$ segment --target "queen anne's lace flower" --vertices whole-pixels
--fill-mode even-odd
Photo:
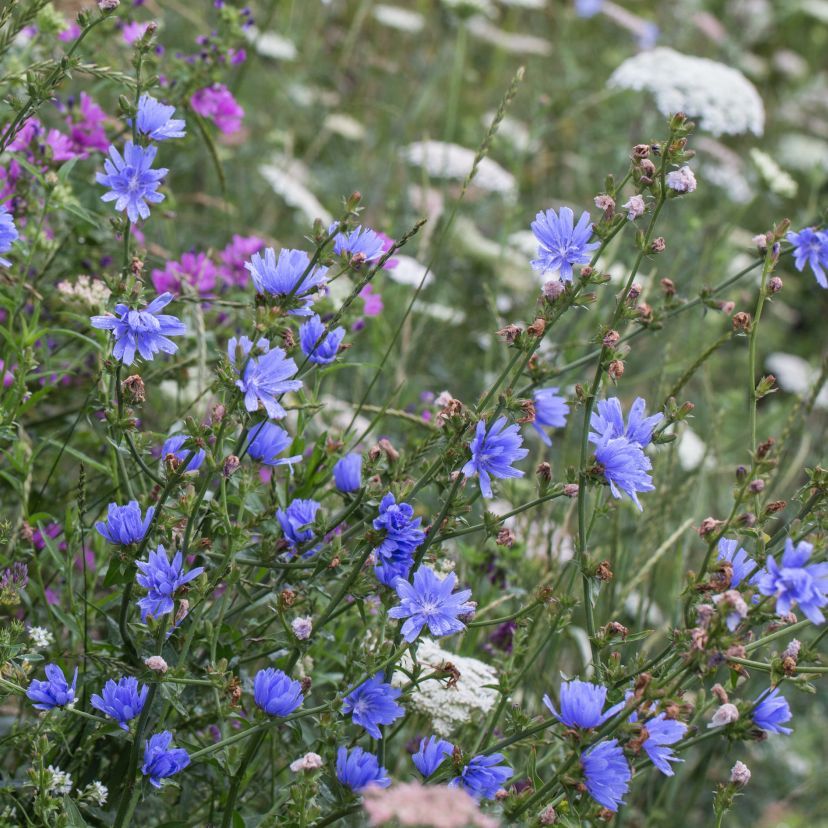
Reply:
[[[704,58],[688,56],[665,47],[659,47],[628,58],[618,67],[608,81],[611,87],[651,92],[655,96],[657,108],[665,115],[682,112],[701,121],[701,127],[714,135],[752,133],[761,135],[764,128],[764,108],[758,92],[741,72],[723,64]]]

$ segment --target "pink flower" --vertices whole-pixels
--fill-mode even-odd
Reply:
[[[122,30],[122,35],[125,42],[130,45],[139,40],[144,36],[150,24],[149,22],[143,22],[133,21],[125,25]]]
[[[63,42],[69,42],[75,40],[81,33],[81,28],[77,22],[72,22],[58,34],[58,39]]]
[[[213,262],[203,253],[184,253],[179,262],[173,261],[168,262],[163,270],[153,269],[151,276],[153,284],[159,293],[169,292],[180,293],[181,287],[184,282],[194,287],[202,294],[211,292],[215,287],[218,270]]]
[[[190,103],[194,111],[199,115],[213,121],[221,132],[225,134],[231,134],[237,132],[241,129],[241,121],[244,115],[244,110],[236,101],[231,92],[222,84],[217,83],[212,86],[197,91],[190,99]]]
[[[90,150],[100,151],[104,153],[108,151],[109,143],[103,125],[107,118],[106,113],[85,92],[81,92],[78,113],[73,113],[75,117],[67,117],[66,122],[69,127],[70,135],[74,151],[82,157],[87,157]]]
[[[55,129],[50,129],[47,134],[45,140],[45,145],[51,148],[53,160],[57,162],[66,161],[79,156],[73,150],[72,142],[68,136]]]
[[[394,239],[393,239],[384,233],[378,231],[377,235],[380,236],[383,241],[382,250],[384,254],[389,251],[394,243]],[[394,268],[399,264],[399,260],[391,258],[383,265],[383,269],[389,270]]]
[[[234,235],[231,241],[219,255],[220,262],[219,273],[221,280],[230,285],[245,286],[249,279],[249,274],[244,266],[246,261],[255,253],[265,247],[265,241],[255,236],[244,237],[239,235]]]
[[[382,300],[381,295],[373,293],[373,286],[369,283],[364,286],[358,295],[364,302],[364,314],[369,317],[377,316],[383,311],[384,307]]]
[[[477,802],[461,788],[442,785],[423,786],[420,782],[398,783],[385,789],[370,785],[361,792],[370,825],[377,826],[394,820],[401,826],[429,826],[433,828],[465,828],[470,825],[480,828],[497,828],[498,822],[495,818],[483,814],[479,809]]]
[[[12,151],[21,151],[27,148],[34,138],[41,132],[43,128],[39,120],[35,117],[30,117],[25,121],[23,125],[17,133],[13,141],[9,144],[8,149]]]

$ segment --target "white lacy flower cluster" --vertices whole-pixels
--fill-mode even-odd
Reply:
[[[460,727],[476,718],[485,716],[497,702],[497,674],[494,668],[477,659],[460,656],[442,649],[430,639],[422,639],[417,650],[417,663],[429,672],[449,662],[459,675],[456,681],[436,678],[422,682],[413,691],[411,697],[411,707],[431,718],[434,732],[446,738]],[[402,672],[395,672],[391,683],[401,687],[409,680]],[[410,655],[406,654],[401,665],[408,671],[413,667]]]
[[[109,288],[101,281],[85,275],[79,275],[74,283],[63,281],[59,282],[57,286],[58,291],[67,299],[74,299],[94,308],[104,307],[108,304],[111,294]]]
[[[610,87],[650,92],[654,95],[658,109],[666,115],[682,112],[695,119],[699,119],[701,128],[714,135],[752,133],[759,135],[763,133],[765,117],[763,103],[756,89],[742,73],[735,69],[712,60],[685,55],[668,48],[660,47],[634,56],[624,61],[611,76],[608,83]]]
[[[475,151],[456,144],[437,141],[422,141],[410,144],[401,150],[402,157],[411,165],[421,167],[431,178],[442,178],[463,181],[472,169],[476,155]],[[483,158],[479,164],[472,184],[482,190],[499,193],[511,199],[516,197],[516,182],[514,177],[496,162],[489,158]]]
[[[50,795],[57,796],[68,795],[71,791],[73,782],[70,774],[53,765],[49,765],[47,771],[49,778],[46,787],[46,793]]]
[[[37,649],[43,649],[49,646],[54,642],[54,638],[51,632],[47,629],[43,627],[34,626],[29,628],[28,634],[34,648]]]

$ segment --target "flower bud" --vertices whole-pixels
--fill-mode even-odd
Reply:
[[[564,485],[563,491],[565,496],[571,498],[577,497],[579,492],[579,484],[569,483]]]
[[[144,663],[147,668],[155,672],[164,673],[169,669],[167,663],[161,655],[154,655],[145,659]]]
[[[546,324],[544,318],[537,318],[527,329],[527,334],[534,338],[538,338],[542,336],[545,330]]]
[[[755,479],[749,483],[749,488],[752,493],[757,494],[763,491],[765,487],[765,482],[761,479]]]
[[[559,280],[550,280],[544,283],[542,291],[544,297],[550,302],[556,300],[565,290],[565,286],[563,282]]]
[[[667,278],[663,278],[659,281],[667,297],[673,297],[676,292],[675,284],[671,279]]]
[[[748,767],[740,761],[737,761],[731,770],[730,781],[731,783],[740,787],[747,785],[751,777],[751,773]]]
[[[768,282],[768,289],[769,293],[774,294],[778,293],[782,290],[783,286],[783,280],[777,276],[772,276]]]
[[[603,346],[607,348],[614,348],[620,339],[620,335],[618,331],[614,330],[609,330],[604,336],[602,340]]]
[[[513,545],[516,539],[513,531],[507,527],[503,527],[499,531],[496,538],[496,545],[503,546],[509,548]]]
[[[610,377],[615,382],[623,376],[625,368],[623,361],[619,360],[612,360],[609,364],[607,371]]]
[[[666,240],[662,237],[657,237],[650,245],[651,252],[655,253],[659,253],[663,252],[666,248]]]
[[[551,481],[552,475],[551,465],[547,462],[540,463],[536,469],[536,474],[539,480],[543,482],[547,482]]]
[[[748,332],[750,329],[752,320],[750,314],[742,311],[733,314],[732,321],[733,329],[738,332]]]
[[[145,402],[146,397],[144,384],[142,379],[139,374],[134,374],[122,381],[121,386],[122,393],[128,403],[137,404],[141,404]]]
[[[225,478],[229,478],[237,471],[240,466],[240,460],[238,456],[230,454],[224,461],[222,472]]]
[[[509,344],[513,344],[522,332],[522,330],[518,325],[510,324],[499,330],[495,333],[500,336]]]
[[[715,713],[708,728],[722,727],[738,720],[740,715],[737,707],[730,703],[725,703],[718,708]]]

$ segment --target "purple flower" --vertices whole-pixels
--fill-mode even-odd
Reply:
[[[190,764],[190,758],[185,749],[179,748],[169,748],[172,741],[172,734],[167,730],[150,737],[145,744],[144,761],[142,768],[142,773],[150,778],[150,783],[157,788],[161,788],[161,779],[169,777],[181,771]]]
[[[678,193],[687,193],[695,191],[697,184],[694,174],[691,168],[685,165],[678,169],[668,173],[666,177],[666,183],[669,188]]]
[[[117,683],[113,680],[107,681],[101,695],[93,694],[91,698],[92,706],[117,721],[121,729],[128,731],[129,727],[127,723],[141,714],[149,688],[145,685],[140,685],[135,677],[122,677]]]
[[[261,294],[266,293],[277,297],[280,301],[285,302],[290,298],[292,305],[288,312],[292,315],[301,316],[310,316],[312,312],[310,308],[314,301],[315,295],[326,283],[327,267],[311,266],[311,259],[305,251],[294,249],[282,249],[277,259],[273,248],[267,248],[263,256],[259,253],[255,253],[245,267],[251,275],[256,290]]]
[[[360,225],[348,232],[340,232],[335,235],[333,241],[333,250],[336,255],[345,256],[352,260],[356,258],[360,262],[371,262],[381,258],[385,250],[385,242],[382,236],[371,229]],[[329,234],[336,230],[338,223],[334,222],[328,229]]]
[[[602,741],[581,754],[581,765],[584,772],[586,788],[591,797],[601,805],[614,812],[618,810],[618,806],[623,803],[622,797],[627,793],[632,773],[617,739]]]
[[[149,27],[149,21],[139,22],[141,21],[132,21],[123,26],[122,35],[125,42],[130,45],[144,37]]]
[[[74,702],[78,671],[76,666],[71,686],[66,680],[63,672],[56,664],[48,664],[45,668],[46,680],[32,680],[26,692],[27,697],[32,701],[35,708],[42,710],[50,710],[56,707],[62,707]]]
[[[625,437],[612,438],[602,437],[595,449],[595,457],[600,465],[614,497],[620,498],[622,492],[628,495],[640,512],[642,508],[636,493],[651,491],[655,489],[649,472],[653,466],[638,443],[632,442]]]
[[[485,420],[478,421],[474,438],[469,446],[472,456],[462,469],[463,474],[470,477],[478,473],[480,480],[480,489],[484,497],[489,498],[493,496],[491,481],[492,476],[498,479],[523,477],[525,472],[512,467],[511,464],[525,457],[528,453],[528,449],[522,448],[523,440],[517,425],[513,424],[507,426],[507,420],[504,416],[497,419],[487,430]]]
[[[300,326],[299,334],[301,349],[311,362],[319,364],[328,364],[334,361],[345,333],[345,329],[340,326],[326,334],[326,329],[319,316],[315,314]]]
[[[0,254],[4,254],[10,251],[14,242],[19,238],[19,234],[16,228],[13,217],[10,213],[7,205],[3,203],[0,207]],[[11,262],[0,255],[0,265],[7,267],[11,266]]]
[[[204,449],[183,447],[185,443],[191,439],[187,434],[176,434],[167,438],[161,449],[161,457],[163,461],[169,455],[173,455],[178,461],[182,462],[190,455],[190,459],[185,470],[189,472],[197,471],[203,463],[206,457],[206,453]]]
[[[248,337],[244,336],[239,339],[231,338],[228,344],[228,354],[230,362],[237,372],[242,372],[240,379],[236,380],[236,385],[244,394],[245,409],[250,412],[256,411],[261,403],[271,419],[281,419],[286,416],[286,412],[276,399],[288,392],[300,389],[303,385],[301,380],[289,379],[296,374],[297,368],[293,359],[287,357],[281,348],[270,348],[270,343],[265,339],[259,339],[256,346],[263,355],[256,357],[250,355],[254,345]],[[241,352],[237,356],[237,347]]]
[[[275,467],[288,464],[292,469],[292,464],[302,460],[302,455],[280,458],[279,456],[292,442],[291,436],[281,427],[268,421],[263,421],[250,427],[249,432],[250,437],[247,449],[250,456],[266,465]]]
[[[342,745],[337,751],[336,774],[338,781],[355,792],[359,792],[369,786],[387,787],[392,783],[385,768],[380,766],[376,756],[367,752],[360,747],[355,747],[349,750]]]
[[[558,387],[556,387],[535,390],[534,394],[535,418],[532,424],[543,442],[548,446],[552,446],[552,441],[543,428],[561,428],[565,426],[569,410],[568,405],[564,397],[558,395]]]
[[[793,245],[794,259],[795,265],[798,271],[802,272],[806,264],[809,265],[819,285],[823,288],[828,288],[828,276],[825,271],[828,267],[828,231],[823,230],[819,231],[812,228],[805,228],[798,232],[789,232],[786,238]]]
[[[215,265],[205,253],[195,253],[189,252],[182,255],[180,261],[168,261],[163,270],[153,269],[151,276],[154,287],[160,292],[165,291],[181,293],[183,284],[189,284],[202,294],[210,293],[215,287],[218,271]]]
[[[280,670],[272,668],[266,668],[257,673],[254,680],[254,699],[257,706],[270,716],[284,717],[289,715],[301,706],[303,702],[302,687],[299,682],[290,678],[287,674]]]
[[[562,207],[557,215],[553,209],[539,212],[530,226],[539,244],[537,259],[530,262],[533,268],[541,273],[559,272],[561,281],[571,282],[573,277],[573,265],[585,264],[590,261],[590,253],[601,245],[597,242],[590,242],[592,235],[592,226],[589,214],[584,210],[577,224],[573,226],[574,216],[573,211],[568,207]]]
[[[418,751],[412,755],[412,760],[415,766],[425,779],[430,777],[448,756],[452,755],[454,748],[453,744],[436,736],[432,736],[427,739],[423,738],[420,742]]]
[[[174,299],[171,293],[162,293],[142,310],[132,309],[125,304],[120,303],[115,306],[116,315],[99,315],[90,318],[91,326],[97,329],[112,331],[116,341],[113,350],[113,357],[128,366],[132,364],[135,358],[136,350],[145,360],[152,360],[155,354],[162,352],[172,354],[178,350],[178,346],[167,337],[184,335],[187,331],[186,326],[175,316],[158,313]]]
[[[590,427],[594,430],[589,436],[591,441],[597,443],[604,437],[614,438],[625,437],[631,442],[635,443],[643,448],[651,442],[654,429],[663,418],[663,414],[659,413],[646,417],[646,403],[641,397],[636,398],[631,407],[625,424],[620,401],[616,396],[605,400],[598,401],[596,411],[591,414]]]
[[[230,91],[225,85],[216,83],[194,93],[190,100],[190,104],[195,112],[202,117],[212,120],[223,134],[232,134],[241,130],[241,122],[244,115],[244,109],[238,104]]]
[[[790,734],[793,730],[782,725],[792,719],[792,714],[787,701],[780,693],[778,687],[764,691],[757,699],[755,706],[750,715],[755,725],[764,731],[785,734]]]
[[[349,453],[344,456],[334,465],[333,474],[336,487],[343,492],[354,492],[360,490],[362,483],[361,479],[362,467],[362,456],[357,453]]]
[[[145,536],[151,525],[155,512],[155,507],[151,506],[147,508],[146,515],[142,518],[140,505],[134,500],[123,506],[119,506],[114,503],[109,504],[106,522],[100,521],[96,523],[96,530],[111,543],[125,546],[131,544],[140,542]]]
[[[161,141],[173,138],[180,138],[185,136],[185,122],[181,119],[174,119],[175,107],[163,104],[148,94],[144,94],[140,97],[137,111],[136,126],[138,132],[155,141]]]
[[[465,624],[457,617],[474,611],[474,605],[466,602],[471,595],[471,589],[466,589],[452,594],[457,578],[453,572],[442,579],[437,576],[431,568],[423,566],[415,572],[412,583],[401,577],[396,580],[394,585],[401,603],[387,611],[390,618],[407,619],[401,629],[403,638],[410,643],[416,640],[426,624],[432,636],[437,637],[447,636],[465,629]]]
[[[498,763],[505,762],[505,758],[500,752],[489,755],[479,755],[473,758],[463,769],[460,775],[449,782],[449,787],[460,787],[475,798],[494,799],[498,791],[513,774],[513,770],[510,766]]]
[[[560,691],[560,714],[555,708],[549,696],[544,694],[543,701],[546,706],[559,721],[571,728],[591,729],[599,726],[607,721],[625,707],[624,700],[604,711],[608,689],[605,686],[579,680],[572,680],[562,684]]]
[[[813,549],[813,545],[802,540],[795,547],[792,538],[786,538],[784,553],[778,566],[773,555],[768,556],[765,569],[757,579],[759,590],[763,595],[776,597],[776,613],[781,616],[787,615],[796,604],[808,620],[815,624],[821,624],[826,620],[820,608],[828,604],[828,562],[807,565]]]
[[[81,92],[79,109],[80,119],[67,118],[66,123],[69,128],[70,136],[75,153],[81,157],[88,157],[89,150],[108,152],[109,144],[103,125],[107,118],[106,113],[85,92]]]
[[[138,600],[142,622],[146,622],[147,617],[157,618],[172,611],[174,607],[173,596],[180,587],[191,581],[204,571],[203,567],[197,567],[185,574],[183,570],[183,556],[179,550],[170,562],[164,546],[159,545],[156,551],[150,551],[147,561],[138,561],[136,565],[140,572],[136,576],[137,583],[148,591],[147,596]]]
[[[156,146],[143,147],[135,145],[130,141],[126,142],[123,158],[114,145],[109,147],[109,158],[104,163],[105,173],[97,173],[96,178],[98,183],[110,188],[100,199],[105,202],[115,201],[115,209],[119,212],[126,211],[129,220],[134,223],[141,219],[148,219],[150,212],[147,202],[155,204],[164,200],[165,196],[157,191],[158,185],[168,172],[165,167],[155,170],[151,168],[157,152]]]
[[[395,700],[400,696],[402,691],[384,682],[382,672],[378,672],[374,677],[364,682],[346,696],[343,702],[343,714],[351,714],[354,723],[364,728],[369,735],[376,739],[382,739],[382,734],[378,725],[387,725],[404,715],[405,711]]]
[[[756,565],[744,549],[740,547],[738,541],[733,539],[722,538],[718,541],[717,554],[718,560],[729,562],[732,568],[731,578],[729,588],[736,589],[748,576],[754,569]]]
[[[285,510],[277,509],[276,516],[282,528],[285,539],[289,542],[291,548],[294,552],[297,547],[312,540],[315,536],[312,526],[316,518],[316,514],[321,504],[313,499],[294,499]]]
[[[590,18],[596,15],[601,11],[604,4],[604,0],[575,0],[575,11],[577,16],[586,19]]]
[[[246,266],[246,260],[265,247],[265,241],[255,236],[245,237],[238,235],[234,235],[231,242],[220,252],[219,257],[220,262],[219,273],[224,282],[231,285],[243,286],[247,284],[249,276]]]
[[[384,531],[385,535],[379,546],[374,549],[377,560],[375,571],[376,576],[380,582],[388,586],[393,586],[397,577],[407,577],[413,562],[414,553],[425,539],[425,534],[420,528],[421,518],[413,518],[413,508],[407,503],[396,503],[393,494],[387,493],[381,500],[378,517],[373,520],[373,528],[379,531]]]

